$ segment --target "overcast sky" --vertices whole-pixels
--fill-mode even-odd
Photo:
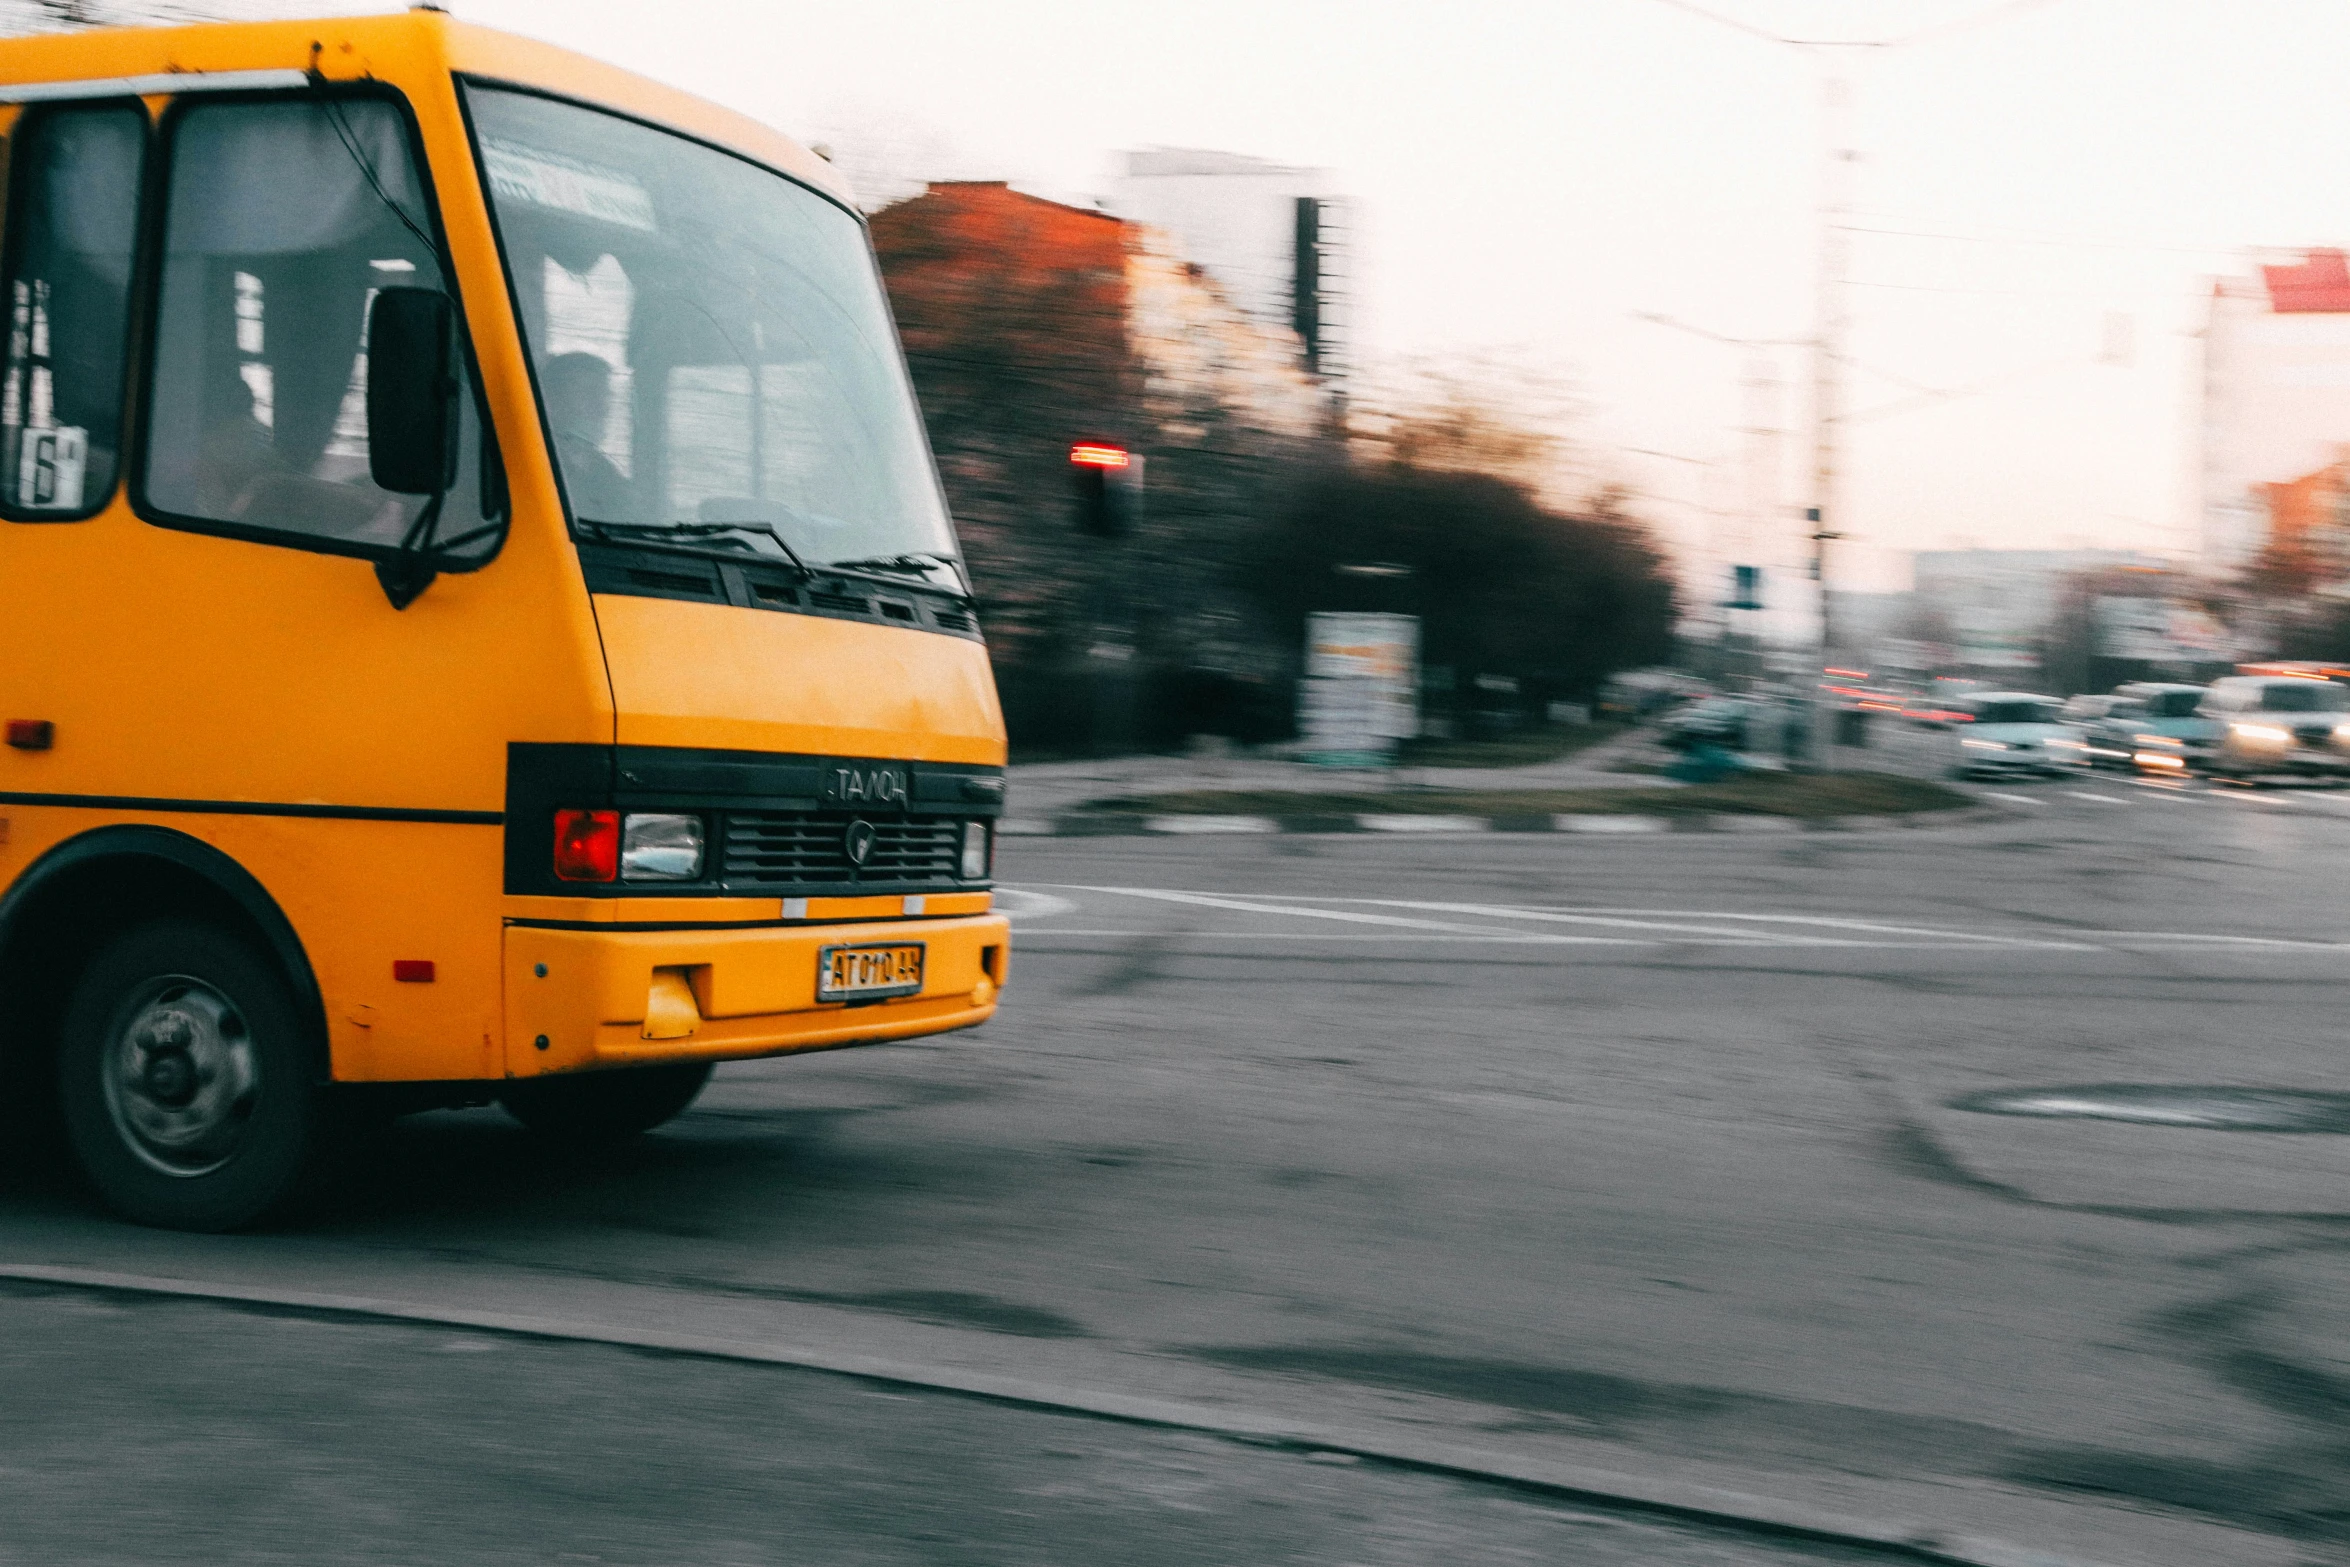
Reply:
[[[997,177],[1077,200],[1107,191],[1116,151],[1149,144],[1214,148],[1333,168],[1360,206],[1359,313],[1363,350],[1379,356],[1507,350],[1572,373],[1590,405],[1585,430],[1678,538],[1696,545],[1702,505],[1734,513],[1742,500],[1740,352],[1637,319],[1655,311],[1740,339],[1804,338],[1812,328],[1822,69],[1838,65],[1853,81],[1858,226],[1852,258],[1856,411],[1915,400],[1915,387],[1994,389],[1849,424],[1842,577],[1853,586],[1905,586],[1901,551],[1963,543],[2023,547],[2099,543],[2168,551],[2190,545],[2195,326],[2209,275],[2246,267],[2246,247],[2350,241],[2350,3],[2319,0],[1701,0],[1710,9],[1763,32],[1805,38],[1889,38],[1995,11],[1993,19],[1896,48],[1802,51],[1761,40],[1662,0],[1345,0],[989,0],[986,4],[872,0],[447,0],[457,15],[560,42],[709,96],[806,139],[881,140],[946,176]],[[1800,504],[1808,481],[1804,357],[1781,349],[1784,503]],[[1792,560],[1799,526],[1782,519],[1756,540],[1725,516],[1711,543],[1719,553]],[[2114,312],[2133,327],[2128,365],[2098,363]]]

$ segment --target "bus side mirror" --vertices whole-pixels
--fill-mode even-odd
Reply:
[[[451,300],[438,290],[393,286],[378,291],[368,313],[366,408],[371,478],[379,488],[401,494],[442,495],[454,484],[459,446],[455,316]]]

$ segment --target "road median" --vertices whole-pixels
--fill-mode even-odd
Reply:
[[[1669,832],[1756,832],[1885,828],[1970,819],[1984,813],[1975,798],[1935,782],[1881,773],[1752,773],[1704,784],[1492,789],[1378,788],[1348,792],[1280,789],[1196,790],[1117,796],[1088,801],[1051,817],[1013,818],[1002,829],[1010,835],[1239,835],[1281,833],[1391,833],[1414,834],[1522,832],[1616,835]]]

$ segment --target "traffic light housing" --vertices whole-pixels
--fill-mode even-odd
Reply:
[[[1145,458],[1109,442],[1083,441],[1070,446],[1069,462],[1077,499],[1077,523],[1080,531],[1098,537],[1112,538],[1127,535],[1140,523]]]

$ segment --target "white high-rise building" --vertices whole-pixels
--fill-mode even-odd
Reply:
[[[2286,484],[2350,456],[2350,261],[2340,249],[2315,249],[2260,266],[2257,276],[2214,279],[2204,333],[2200,471],[2200,553],[2205,570],[2222,573],[2240,569],[2259,554],[2269,537],[2270,485]]]
[[[1326,382],[1343,378],[1347,367],[1347,210],[1329,170],[1277,164],[1239,154],[1185,149],[1150,149],[1128,152],[1112,204],[1119,215],[1166,232],[1179,256],[1201,267],[1229,301],[1264,326],[1296,333],[1304,367]]]

